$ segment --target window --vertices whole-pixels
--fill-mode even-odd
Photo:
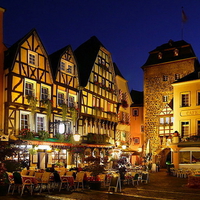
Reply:
[[[188,107],[189,105],[189,93],[185,93],[181,94],[182,107]]]
[[[93,102],[93,107],[100,107],[100,98],[98,98],[94,96],[93,95],[93,100],[92,104]]]
[[[158,54],[158,59],[162,59],[162,53],[160,51]]]
[[[29,65],[34,66],[38,66],[38,64],[37,57],[38,57],[37,53],[33,52],[34,51],[29,51],[28,57],[28,61]]]
[[[70,65],[68,65],[67,72],[68,73],[72,74],[73,72],[73,67]]]
[[[49,95],[49,89],[46,87],[42,86],[41,89],[41,99],[44,100],[48,99]]]
[[[25,89],[24,87],[25,95],[34,96],[35,96],[36,92],[35,90],[36,86],[36,82],[29,79],[25,79],[25,87],[24,85]]]
[[[46,120],[46,115],[41,114],[37,114],[36,117],[36,123],[37,121],[36,126],[36,130],[37,132],[42,130],[46,130],[46,124],[47,118]]]
[[[189,122],[187,121],[185,122],[181,122],[181,129],[182,137],[184,138],[189,137]]]
[[[30,113],[28,112],[24,112],[22,111],[20,115],[20,129],[29,129],[30,127]]]
[[[198,119],[197,124],[197,135],[200,136],[200,121]]]
[[[64,133],[67,134],[72,134],[72,122],[70,121],[68,121],[64,123]],[[62,119],[57,117],[55,120],[56,123],[57,122],[56,124],[55,122],[55,127],[54,131],[55,135],[57,133],[59,133],[59,122],[63,121],[62,120]]]
[[[179,51],[180,50],[176,49],[174,51],[174,56],[178,56],[179,55]]]
[[[160,118],[160,124],[164,124],[164,118]]]
[[[75,96],[69,95],[68,104],[69,107],[75,107]]]
[[[105,86],[105,78],[102,78],[102,85]]]
[[[61,105],[65,103],[65,93],[61,91],[58,91],[57,96],[57,101],[58,105]]]
[[[139,110],[137,109],[133,109],[133,114],[132,112],[133,116],[139,116]]]
[[[168,96],[163,96],[163,102],[167,102],[168,100]]]
[[[163,75],[163,81],[168,81],[168,76],[167,75]]]
[[[96,74],[94,74],[94,82],[98,82],[98,79]]]
[[[180,164],[191,164],[200,163],[200,151],[196,150],[197,151],[192,150],[194,151],[184,151],[180,152],[179,160]]]
[[[179,80],[180,78],[180,74],[175,74],[175,80]]]
[[[73,74],[73,64],[65,60],[61,60],[60,65],[60,70],[65,73]]]
[[[197,105],[200,105],[200,92],[197,92]]]

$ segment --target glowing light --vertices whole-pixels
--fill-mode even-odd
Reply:
[[[60,123],[59,126],[59,133],[62,134],[65,132],[65,127],[64,123]]]
[[[73,135],[74,139],[76,142],[80,141],[80,134],[77,134],[77,133]]]
[[[126,145],[122,145],[122,149],[126,149]]]

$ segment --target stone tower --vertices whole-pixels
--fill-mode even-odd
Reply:
[[[150,138],[151,144],[152,153],[158,149],[161,142],[158,132],[159,120],[158,116],[161,112],[165,106],[171,102],[173,98],[173,88],[171,84],[172,83],[197,69],[199,65],[197,58],[190,44],[189,44],[183,40],[175,42],[171,40],[169,42],[158,47],[149,53],[149,56],[146,62],[142,67],[144,74],[144,113],[145,135],[146,141]]]

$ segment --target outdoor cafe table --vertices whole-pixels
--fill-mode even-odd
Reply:
[[[24,182],[28,180],[32,180],[30,181],[34,184],[37,184],[38,183],[36,178],[34,177],[36,176],[24,176],[23,174],[22,178],[22,182]]]
[[[72,187],[74,184],[74,177],[69,175],[64,175],[60,177],[61,179],[61,180],[66,178],[68,182],[70,187]]]

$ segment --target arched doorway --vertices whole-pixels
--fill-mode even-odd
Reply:
[[[160,167],[161,168],[165,168],[167,167],[166,162],[170,162],[171,164],[171,149],[169,148],[165,148],[167,149],[162,150],[158,155],[156,159],[156,163],[159,163]]]

